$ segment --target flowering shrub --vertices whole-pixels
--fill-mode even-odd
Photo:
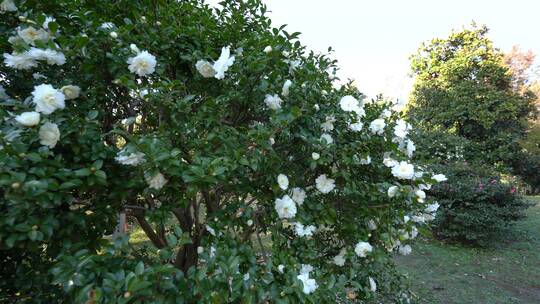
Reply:
[[[441,205],[433,226],[435,232],[439,237],[471,244],[486,245],[492,237],[502,232],[504,228],[508,227],[524,216],[524,211],[529,205],[520,195],[515,185],[502,181],[498,174],[479,166],[473,166],[462,163],[454,163],[445,168],[441,166],[440,170],[445,171],[448,181],[433,187],[430,192],[438,201]]]
[[[408,240],[417,236],[416,226],[432,218],[438,206],[427,198],[423,190],[445,178],[410,162],[416,148],[408,136],[411,127],[390,102],[369,102],[351,85],[335,86],[335,62],[325,55],[310,53],[297,41],[298,33],[289,33],[282,27],[273,29],[260,1],[226,1],[215,10],[197,0],[173,2],[59,0],[55,1],[3,1],[0,45],[3,55],[1,109],[0,183],[3,195],[0,228],[2,275],[0,286],[4,299],[33,302],[120,303],[187,303],[334,302],[337,297],[361,300],[392,292],[400,302],[408,297],[395,291],[400,287],[388,256],[394,250],[407,255],[411,250]],[[126,215],[135,221],[153,245],[145,249],[129,244],[122,220]]]

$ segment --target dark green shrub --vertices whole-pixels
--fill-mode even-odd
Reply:
[[[521,152],[523,153],[518,153],[518,157],[515,157],[512,165],[513,172],[521,177],[525,183],[529,184],[528,185],[527,193],[532,194],[536,194],[540,193],[540,155],[527,152]]]
[[[438,199],[440,206],[437,216],[434,222],[434,233],[441,238],[476,245],[486,245],[490,238],[500,233],[506,228],[524,216],[524,210],[528,207],[528,203],[523,199],[518,190],[514,185],[504,180],[496,173],[486,167],[470,165],[466,163],[455,163],[439,168],[439,172],[444,172],[448,179],[447,182],[434,186],[430,191],[433,196]]]

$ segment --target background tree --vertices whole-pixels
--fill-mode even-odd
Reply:
[[[535,115],[534,94],[513,89],[522,82],[521,76],[514,78],[502,52],[495,48],[487,35],[489,28],[473,24],[471,28],[452,32],[448,39],[435,39],[428,43],[424,43],[415,55],[411,57],[411,66],[415,79],[414,87],[411,96],[410,115],[422,125],[444,130],[476,142],[483,147],[483,153],[479,156],[489,163],[503,162],[510,165],[520,150],[518,140],[523,137],[527,128],[527,121]],[[530,61],[530,56],[524,56],[522,60],[515,60],[515,68],[518,72],[526,62]]]

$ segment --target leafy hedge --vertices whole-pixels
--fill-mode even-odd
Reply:
[[[447,182],[433,187],[430,192],[437,200],[440,206],[433,228],[436,235],[442,238],[471,244],[486,245],[495,237],[524,216],[524,211],[529,205],[520,194],[516,186],[502,180],[499,175],[486,167],[471,165],[461,162],[454,162],[438,168],[449,178]]]

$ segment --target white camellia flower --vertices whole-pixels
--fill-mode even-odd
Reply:
[[[404,255],[409,255],[412,251],[412,249],[410,245],[402,245],[400,246],[399,246],[398,250],[399,254]]]
[[[216,232],[215,229],[214,229],[210,226],[209,225],[205,225],[206,230],[213,236],[216,236]]]
[[[371,162],[371,158],[369,155],[367,156],[359,161],[361,165],[369,165]]]
[[[49,29],[49,23],[54,22],[57,20],[53,17],[49,16],[47,16],[44,21],[43,24],[43,28],[45,29]]]
[[[145,154],[141,152],[139,152],[131,153],[127,154],[125,148],[121,150],[120,150],[115,158],[116,161],[121,164],[126,165],[136,166],[145,162]]]
[[[78,98],[80,95],[81,90],[80,87],[73,85],[66,85],[68,86],[63,86],[60,90],[64,95],[65,96],[65,100],[69,100]]]
[[[333,130],[334,129],[334,125],[333,124],[336,120],[334,116],[327,116],[325,122],[321,124],[321,128],[324,132],[328,132]]]
[[[32,101],[36,106],[35,111],[45,114],[49,114],[53,113],[57,109],[65,109],[65,97],[63,93],[48,84],[42,84],[35,87],[32,93],[33,97]]]
[[[305,226],[302,224],[297,222],[296,224],[295,222],[294,228],[296,235],[300,237],[309,237],[313,236],[314,232],[316,231],[316,227],[312,225],[306,226]]]
[[[40,144],[47,146],[51,149],[55,147],[60,138],[60,132],[58,127],[57,124],[48,122],[41,126],[38,133],[39,133]]]
[[[339,103],[342,110],[346,112],[357,112],[357,114],[360,110],[360,104],[358,100],[352,96],[348,95],[341,98]]]
[[[326,194],[332,191],[335,187],[335,180],[330,178],[327,178],[326,174],[323,174],[316,178],[316,187],[321,193]]]
[[[370,124],[369,128],[370,130],[373,134],[382,135],[384,131],[386,124],[384,120],[385,119],[374,119]]]
[[[394,185],[394,186],[389,187],[387,193],[390,198],[396,197],[395,196],[398,192],[399,191],[399,187]]]
[[[302,62],[299,60],[291,60],[293,61],[288,61],[289,65],[289,73],[292,74],[293,74],[296,69],[301,66]]]
[[[377,288],[377,285],[375,281],[372,277],[369,277],[369,281],[370,289],[371,292],[376,292]]]
[[[403,218],[404,223],[406,223],[410,221],[410,217],[407,215],[406,214]]]
[[[296,187],[292,189],[292,198],[298,205],[302,205],[306,197],[306,193],[302,188]]]
[[[383,163],[385,166],[390,168],[393,167],[399,163],[394,159],[393,159],[390,157],[386,157],[383,159]]]
[[[443,182],[448,180],[446,176],[443,174],[437,174],[432,176],[432,179],[436,180],[438,182]]]
[[[31,45],[34,45],[36,40],[42,41],[45,42],[49,39],[49,35],[48,32],[42,29],[37,29],[31,26],[24,29],[18,29],[17,32],[19,36],[20,37],[27,43]]]
[[[414,227],[413,225],[412,230],[410,236],[411,239],[413,239],[417,237],[418,233],[418,230],[415,225]]]
[[[312,159],[314,160],[318,160],[320,158],[320,154],[315,152],[313,152],[312,155]]]
[[[264,101],[267,107],[273,110],[277,110],[281,108],[281,104],[282,100],[277,94],[273,95],[267,94],[265,97]]]
[[[130,43],[130,49],[134,54],[138,54],[140,53],[140,49],[136,46],[138,45],[132,43],[131,45]]]
[[[413,178],[415,173],[414,170],[414,166],[404,161],[399,162],[401,163],[395,165],[392,169],[392,175],[400,179],[411,179]]]
[[[113,31],[109,33],[110,37],[114,39],[118,38],[118,34],[114,31]]]
[[[198,246],[197,248],[197,252],[198,254],[202,254],[204,252],[204,248],[202,246]]]
[[[273,50],[271,46],[266,46],[263,51],[268,54],[269,53],[273,51],[271,50]]]
[[[210,78],[214,77],[216,73],[214,69],[212,64],[205,60],[198,60],[196,64],[196,68],[199,73],[204,77],[206,78]]]
[[[45,61],[50,65],[61,65],[65,64],[66,60],[65,55],[62,53],[55,50],[49,49],[45,49],[45,50],[33,47],[27,52],[27,55],[36,60],[40,60]]]
[[[396,121],[396,125],[394,128],[394,135],[398,138],[403,139],[407,136],[409,131],[412,129],[411,125],[404,120],[402,119],[400,119]]]
[[[149,186],[149,188],[153,188],[154,189],[159,190],[167,183],[167,179],[159,172],[152,176],[147,176],[145,179]]]
[[[355,123],[349,124],[348,128],[354,132],[358,132],[361,131],[363,127],[363,123],[361,122],[357,122]]]
[[[377,229],[377,225],[375,220],[371,219],[368,222],[367,227],[368,225],[368,229],[373,231]]]
[[[97,28],[102,29],[114,29],[116,27],[114,23],[110,22],[107,22],[103,23]]]
[[[314,279],[309,278],[309,274],[313,269],[314,268],[310,265],[302,265],[302,269],[301,267],[300,274],[296,277],[302,282],[303,286],[303,291],[305,294],[309,294],[315,291],[318,287],[318,285]]]
[[[279,186],[282,190],[286,190],[288,188],[289,182],[288,178],[287,176],[283,174],[279,174],[277,178],[277,181]]]
[[[388,118],[391,117],[391,111],[387,109],[384,109],[382,112],[380,117],[384,118]]]
[[[364,257],[366,257],[368,253],[372,252],[373,248],[368,242],[365,242],[361,241],[357,243],[354,250],[355,250],[356,255],[363,258]]]
[[[15,120],[22,125],[25,126],[29,127],[34,126],[38,124],[40,120],[40,114],[37,112],[31,111],[33,112],[25,112],[20,114],[15,117]]]
[[[215,72],[216,73],[214,77],[217,79],[222,79],[225,77],[225,73],[228,69],[233,64],[235,60],[235,56],[230,56],[230,47],[223,47],[220,56],[216,62],[214,63],[213,68]]]
[[[422,201],[423,203],[426,197],[426,193],[425,192],[421,190],[417,190],[415,193],[415,194],[417,197],[418,202],[422,203]]]
[[[285,272],[284,271],[285,266],[283,264],[279,264],[281,265],[277,265],[279,266],[277,267],[279,272],[281,273]]]
[[[141,77],[151,74],[155,71],[155,69],[157,62],[155,56],[151,54],[147,51],[143,51],[133,57],[128,58],[127,63],[129,64],[128,68],[130,72],[136,74]]]
[[[5,0],[0,3],[0,10],[3,11],[7,11],[12,12],[17,11],[17,8],[13,0]]]
[[[46,79],[48,78],[40,73],[33,73],[32,77],[34,78],[32,79],[38,80],[42,79]]]
[[[436,202],[431,204],[430,204],[426,207],[424,211],[427,213],[435,213],[438,209],[441,206]]]
[[[411,158],[416,149],[416,147],[413,141],[412,140],[408,140],[407,142],[406,151],[408,157]]]
[[[286,195],[281,198],[282,199],[279,198],[275,200],[275,209],[278,214],[278,217],[282,219],[287,218],[292,218],[296,215],[297,209],[295,204],[293,200],[287,195]]]
[[[346,252],[345,248],[344,248],[340,250],[340,253],[333,258],[333,263],[338,266],[343,267],[346,261],[346,260],[345,256]]]
[[[320,141],[325,142],[327,144],[331,144],[333,143],[333,139],[330,134],[326,133],[323,133],[320,138]]]
[[[281,95],[285,97],[289,95],[290,91],[290,86],[292,85],[292,81],[290,80],[286,80],[283,85],[282,90],[282,91]]]
[[[29,56],[27,52],[23,52],[25,53],[15,53],[11,54],[5,53],[3,54],[4,58],[4,64],[8,67],[19,70],[27,70],[37,66],[37,62],[30,56]]]
[[[392,109],[392,111],[400,113],[398,112],[401,112],[405,108],[407,101],[406,99],[402,99],[402,100],[399,99],[395,101],[391,109]]]

